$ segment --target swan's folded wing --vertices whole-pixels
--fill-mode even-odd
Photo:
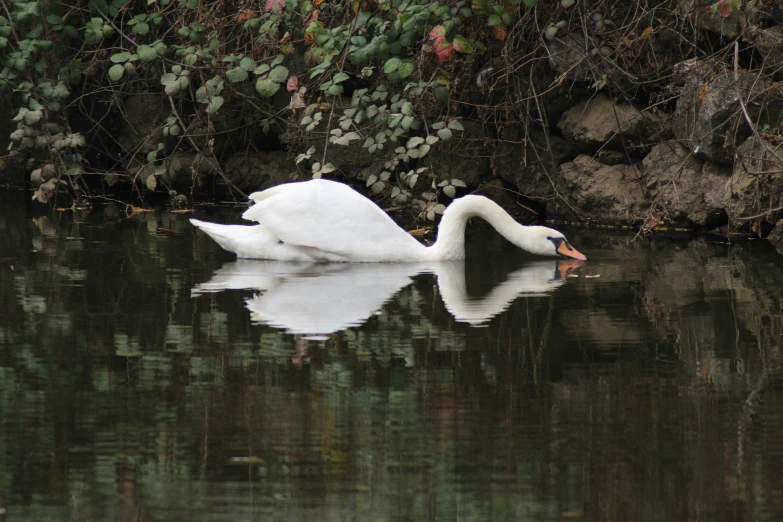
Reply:
[[[258,202],[243,214],[243,218],[260,222],[284,243],[312,248],[358,260],[380,260],[394,255],[400,249],[423,248],[420,244],[406,232],[396,225],[390,217],[372,202],[349,187],[340,183],[327,181],[315,182],[311,181],[306,183],[295,183],[278,186],[250,197]]]

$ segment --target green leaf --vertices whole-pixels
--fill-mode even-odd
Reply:
[[[251,72],[256,68],[256,64],[255,60],[250,57],[243,57],[240,61],[239,66],[247,72]]]
[[[41,119],[43,113],[39,109],[34,111],[29,111],[24,114],[23,119],[25,124],[29,126],[38,123]]]
[[[259,78],[256,84],[256,89],[259,94],[266,97],[270,97],[274,95],[279,89],[281,84],[267,78]]]
[[[400,59],[395,57],[388,60],[384,65],[384,73],[390,74],[396,71],[399,67],[401,63]]]
[[[448,123],[448,128],[452,130],[456,130],[463,131],[465,130],[464,127],[460,121],[456,120],[453,120]]]
[[[157,58],[157,53],[154,48],[147,45],[140,45],[137,49],[137,53],[141,61],[146,62],[151,62]]]
[[[537,5],[538,1],[539,0],[522,0],[522,2],[525,6],[530,7],[534,7]]]
[[[228,79],[231,83],[236,83],[245,81],[248,77],[248,71],[241,67],[236,67],[227,71],[226,75]]]
[[[473,53],[473,46],[464,36],[460,35],[456,35],[453,40],[452,44],[457,51],[466,54]]]
[[[132,32],[139,35],[144,35],[148,34],[149,30],[149,25],[145,22],[139,22],[132,27]]]
[[[255,75],[259,75],[263,74],[267,72],[271,69],[270,65],[261,63],[263,64],[258,65],[253,72]]]
[[[206,111],[210,113],[210,114],[214,114],[223,104],[224,100],[222,96],[216,96],[212,97]]]
[[[270,72],[268,77],[269,79],[278,83],[283,83],[287,80],[288,76],[288,70],[286,66],[278,65],[273,68]]]
[[[160,81],[163,86],[168,85],[175,82],[178,84],[178,77],[173,73],[166,73],[162,76]]]
[[[332,85],[326,91],[327,94],[333,96],[343,94],[344,90],[343,86],[341,85]]]
[[[397,73],[399,74],[400,78],[405,78],[409,76],[413,73],[414,69],[414,64],[409,61],[401,61],[397,69]]]
[[[447,128],[443,128],[443,129],[438,130],[438,135],[442,141],[447,141],[452,138],[453,134],[452,135],[452,131]]]
[[[340,73],[335,74],[333,78],[332,79],[332,83],[334,84],[338,84],[349,79],[349,75],[343,72],[338,72]]]
[[[492,14],[488,19],[487,25],[492,26],[499,25],[502,21],[500,16],[496,14]]]
[[[124,73],[124,66],[121,64],[115,64],[109,69],[108,74],[111,81],[119,81],[122,77]]]

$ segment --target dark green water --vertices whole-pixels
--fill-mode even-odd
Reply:
[[[5,194],[0,207],[0,507],[6,521],[427,521],[589,520],[600,521],[773,521],[783,514],[782,257],[760,242],[731,245],[706,239],[631,238],[592,231],[569,232],[569,238],[590,260],[578,269],[524,255],[483,229],[471,234],[467,264],[430,267],[335,267],[239,263],[187,223],[187,216],[229,221],[240,212],[144,213],[128,218],[113,206],[79,214],[26,206],[27,194]]]

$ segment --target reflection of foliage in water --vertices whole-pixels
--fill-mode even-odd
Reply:
[[[190,287],[208,278],[224,255],[206,240],[195,239],[178,216],[148,213],[108,224],[102,217],[84,216],[79,224],[63,214],[17,225],[26,229],[1,245],[12,266],[0,263],[0,301],[10,320],[0,323],[0,452],[0,490],[15,520],[107,520],[141,516],[169,520],[223,520],[248,515],[262,520],[425,519],[507,520],[555,518],[582,513],[584,519],[676,518],[673,506],[691,505],[701,513],[725,512],[729,502],[737,517],[775,506],[775,498],[746,497],[743,487],[766,492],[780,486],[773,449],[780,446],[780,401],[772,383],[779,360],[780,301],[775,290],[783,281],[783,271],[738,248],[722,255],[705,243],[692,243],[688,249],[628,250],[622,262],[605,264],[599,280],[576,280],[548,298],[521,298],[487,328],[474,329],[455,322],[443,309],[432,277],[420,275],[363,326],[315,342],[251,324],[241,291],[190,298]],[[481,292],[490,284],[480,280],[497,267],[484,266],[474,276]],[[744,406],[749,392],[765,398]]]

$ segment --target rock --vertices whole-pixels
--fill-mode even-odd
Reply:
[[[691,150],[706,157],[713,162],[725,165],[733,165],[733,147],[747,138],[751,131],[740,109],[737,90],[733,78],[733,73],[722,73],[711,81],[700,86],[692,84],[687,87],[678,100],[673,126],[674,135]],[[739,72],[740,91],[751,119],[756,121],[760,113],[762,103],[759,97],[771,85],[769,80],[754,73]]]
[[[606,166],[586,155],[579,155],[574,161],[562,164],[558,170],[562,186],[561,193],[570,203],[582,218],[590,218],[613,222],[628,222],[641,218],[645,209],[645,199],[632,167],[627,165]]]
[[[703,228],[714,211],[705,201],[703,184],[702,165],[688,150],[677,144],[657,144],[638,166],[643,176],[649,199],[673,221],[687,220]]]
[[[783,253],[783,219],[781,219],[776,222],[774,227],[767,237],[770,242],[775,248],[778,252]]]
[[[622,103],[615,104],[603,95],[598,95],[585,102],[578,104],[563,114],[557,126],[562,132],[564,137],[570,141],[593,147],[599,147],[607,143],[614,145],[620,145],[619,133],[626,135],[626,146],[630,146],[635,141],[645,140],[651,135],[653,130],[660,125],[660,120],[643,114],[630,104]]]
[[[228,179],[238,188],[244,192],[248,193],[260,190],[283,183],[293,181],[296,170],[293,161],[288,158],[285,152],[279,151],[275,152],[265,152],[236,154],[223,163],[223,169]]]
[[[744,219],[781,206],[783,202],[783,181],[778,173],[783,171],[783,145],[770,143],[765,140],[759,141],[755,136],[747,139],[737,150],[737,158],[728,187],[730,194],[730,200],[727,210],[730,220],[735,228],[743,229],[750,225],[751,231],[764,236],[783,213],[779,210],[769,213],[752,222]]]
[[[762,57],[764,69],[773,74],[780,74],[780,64],[783,63],[783,26],[778,25],[770,28],[760,29],[756,35],[755,44],[757,50]]]

